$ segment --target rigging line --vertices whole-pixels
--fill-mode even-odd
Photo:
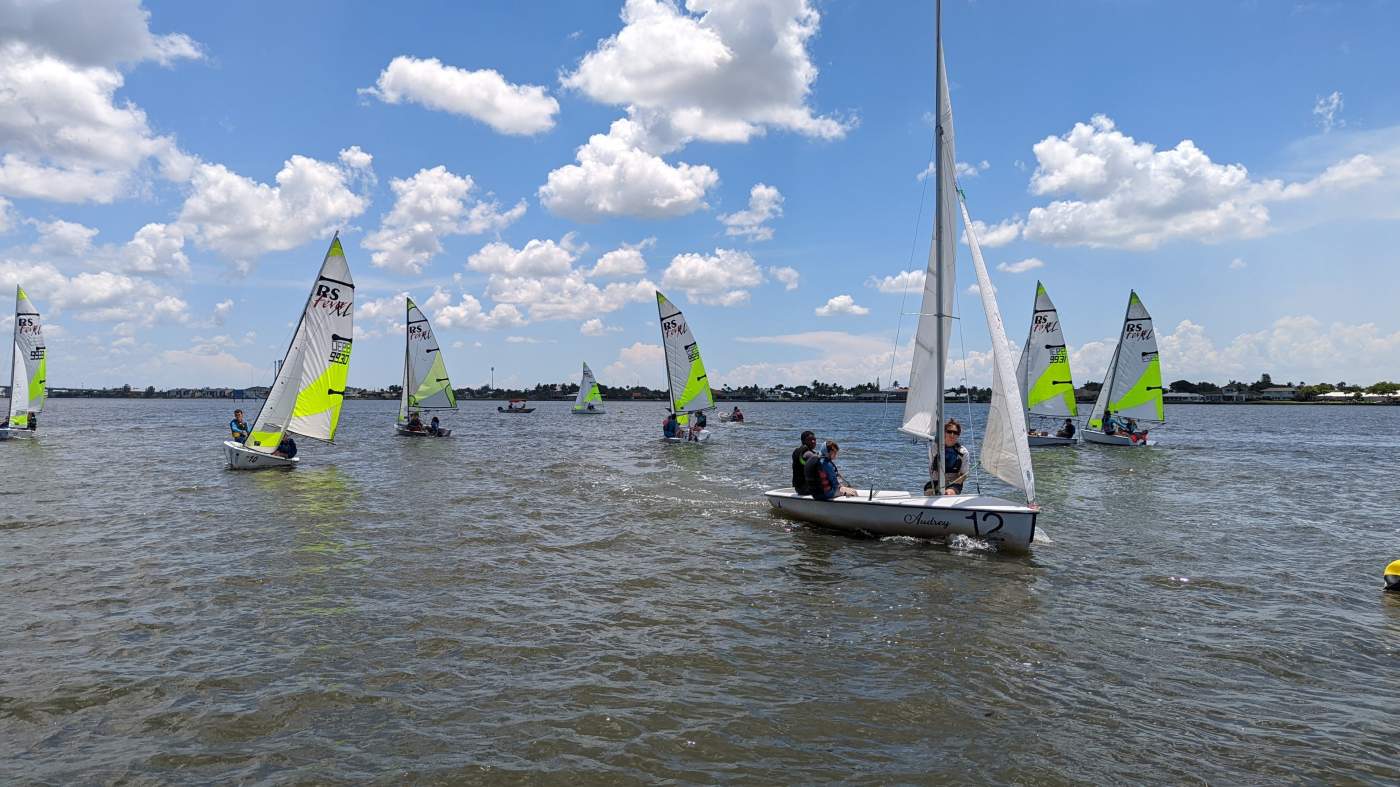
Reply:
[[[927,197],[928,185],[931,177],[925,177],[921,189],[921,197],[913,229],[907,267],[912,269],[914,256],[916,251],[919,238],[919,229],[922,219],[922,213]],[[893,371],[897,361],[898,347],[905,307],[907,301],[909,282],[906,282],[901,292],[900,317],[897,323],[889,370],[888,384],[894,389]],[[935,128],[930,140],[930,146],[927,158],[928,162],[933,166],[937,137],[937,128]],[[889,401],[888,395],[883,399],[882,416],[887,413]]]

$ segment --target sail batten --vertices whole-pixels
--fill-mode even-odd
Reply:
[[[406,298],[404,382],[402,387],[399,421],[405,423],[411,410],[445,410],[457,408],[456,399],[440,348],[436,341],[428,318],[411,298]]]
[[[699,347],[681,311],[658,290],[656,294],[667,371],[668,389],[672,412],[676,413],[681,426],[689,422],[688,413],[699,410],[712,409],[715,405],[714,397],[701,356]]]

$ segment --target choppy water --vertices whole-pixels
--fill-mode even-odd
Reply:
[[[1052,538],[1027,558],[992,554],[965,540],[948,547],[899,539],[865,540],[807,529],[771,515],[760,492],[787,483],[787,455],[803,427],[843,443],[842,466],[852,483],[914,488],[922,482],[923,451],[893,434],[897,410],[876,405],[748,405],[751,424],[724,426],[705,448],[659,442],[660,403],[616,405],[606,417],[570,417],[563,403],[544,403],[532,417],[499,416],[488,403],[469,403],[450,441],[408,440],[389,435],[394,402],[350,402],[336,446],[301,441],[303,465],[293,472],[234,473],[224,470],[219,446],[231,402],[53,400],[42,441],[0,443],[0,782],[414,781],[429,782],[1022,782],[1390,782],[1400,780],[1395,714],[1400,711],[1400,600],[1379,593],[1381,568],[1400,555],[1400,407],[1177,407],[1155,450],[1037,450],[1042,530]]]

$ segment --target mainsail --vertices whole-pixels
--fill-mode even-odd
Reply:
[[[265,453],[274,451],[283,431],[326,441],[333,440],[342,406],[351,352],[354,286],[338,235],[332,241],[311,291],[285,359],[254,425],[246,447]]]
[[[1090,414],[1089,427],[1101,431],[1104,409],[1111,409],[1115,415],[1159,422],[1164,421],[1163,392],[1157,342],[1150,315],[1135,292],[1131,292],[1120,339],[1097,399]]]
[[[576,412],[585,411],[591,403],[596,411],[601,409],[603,400],[595,377],[585,361],[582,367],[582,376],[577,397],[572,409]]]
[[[1057,417],[1073,417],[1077,415],[1077,407],[1066,345],[1056,309],[1042,283],[1038,282],[1029,333],[1017,368],[1017,380],[1020,387],[1024,409],[1030,414]]]
[[[17,285],[10,392],[9,426],[14,429],[23,429],[29,426],[30,413],[38,414],[42,411],[46,398],[47,355],[41,329],[40,314],[21,287]]]
[[[714,398],[701,357],[699,348],[681,311],[662,294],[658,291],[656,295],[667,370],[671,411],[677,414],[679,423],[684,426],[688,423],[688,413],[692,411],[714,408]]]
[[[406,298],[406,335],[404,372],[399,419],[401,423],[407,421],[410,410],[456,409],[456,400],[440,349],[427,318],[411,298]]]
[[[1027,428],[1017,381],[1011,365],[1009,344],[994,293],[967,208],[963,203],[962,214],[993,350],[993,376],[992,393],[980,458],[982,466],[1001,479],[1024,492],[1028,502],[1034,500],[1034,479],[1027,437]]]
[[[954,141],[952,112],[940,40],[937,65],[938,121],[935,129],[936,169],[935,227],[924,280],[924,288],[912,359],[910,383],[901,431],[933,441],[939,440],[944,408],[945,371],[956,287],[956,197]]]

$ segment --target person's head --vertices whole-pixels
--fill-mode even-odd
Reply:
[[[800,438],[802,445],[810,449],[815,449],[817,443],[817,439],[814,433],[811,430],[802,432]]]
[[[240,409],[235,409],[234,414],[234,419],[240,421],[244,420],[244,412]]]
[[[434,424],[439,422],[439,417],[435,416],[433,416],[431,420]]]
[[[961,424],[955,419],[949,418],[944,427],[944,444],[950,446],[958,444],[962,430]]]
[[[1067,426],[1072,424],[1072,420],[1068,418],[1064,422]]]
[[[836,458],[840,448],[836,442],[828,440],[825,444],[825,448],[824,452],[827,458],[833,460]]]

